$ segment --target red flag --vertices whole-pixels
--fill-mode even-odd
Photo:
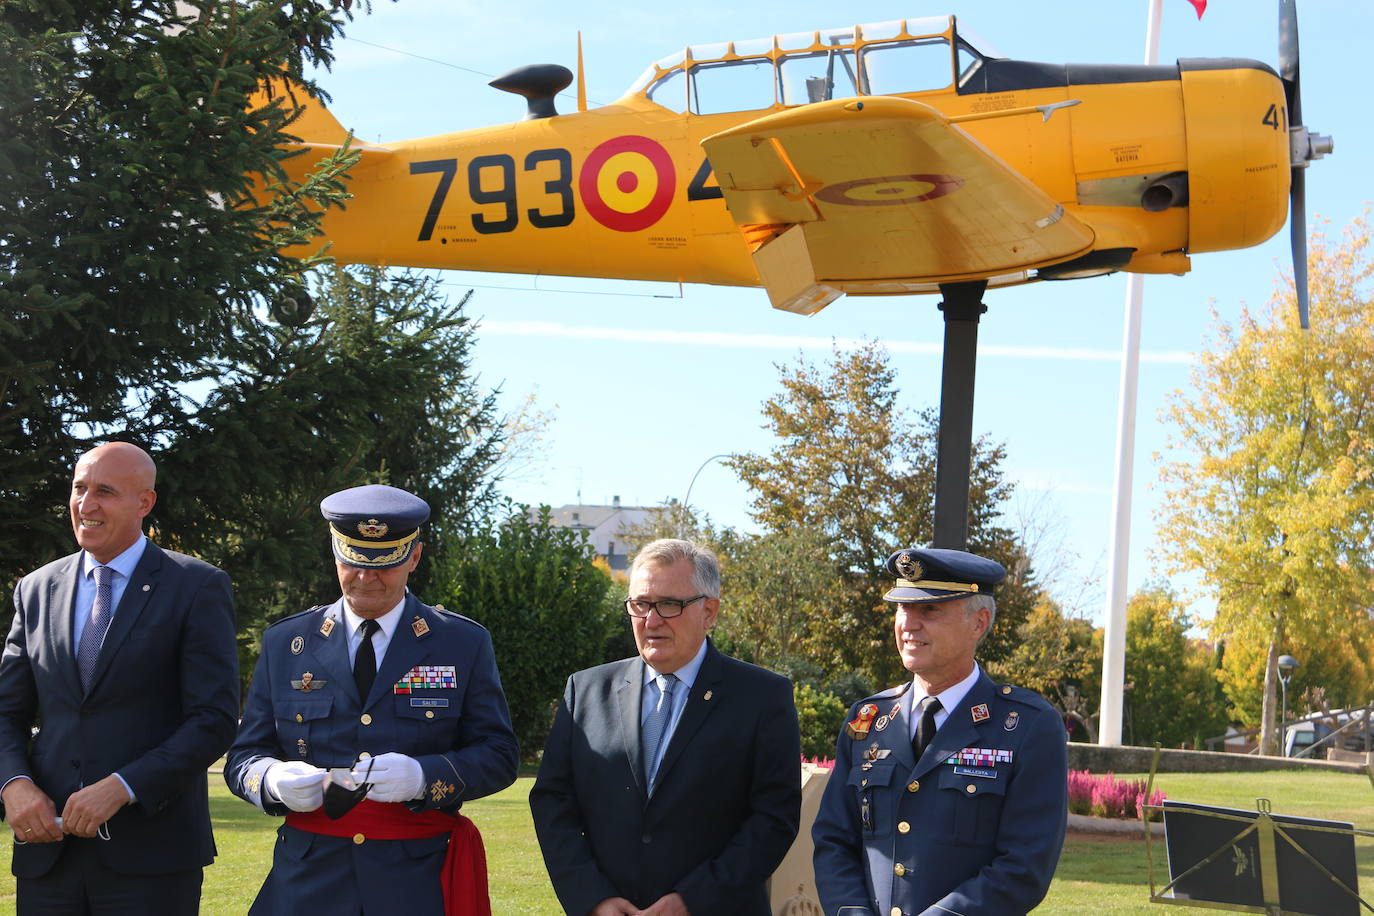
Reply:
[[[1195,9],[1199,20],[1200,20],[1207,6],[1207,0],[1187,0]]]

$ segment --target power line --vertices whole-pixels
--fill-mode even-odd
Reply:
[[[411,52],[369,41],[351,36],[345,35],[345,39],[365,45],[415,59],[447,67],[482,77],[489,80],[496,79],[497,75]],[[565,98],[576,99],[575,95],[566,91],[562,91],[557,94]],[[600,106],[605,104],[589,99],[587,104]]]

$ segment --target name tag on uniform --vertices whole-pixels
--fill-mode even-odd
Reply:
[[[956,774],[982,778],[997,779],[997,771],[993,769],[985,769],[961,766],[955,766],[954,771]]]
[[[410,707],[433,708],[447,708],[450,702],[447,698],[439,698],[417,697],[411,696],[410,701]]]

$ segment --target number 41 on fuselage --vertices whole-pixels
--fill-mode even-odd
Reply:
[[[546,65],[515,70],[493,84],[528,97],[531,114],[518,123],[382,144],[358,143],[347,209],[327,214],[323,230],[339,262],[766,287],[773,306],[809,315],[840,296],[939,292],[940,285],[982,279],[992,287],[1112,272],[1185,273],[1194,253],[1251,247],[1271,237],[1285,222],[1291,169],[1330,150],[1330,140],[1290,126],[1283,81],[1269,66],[1254,60],[1196,59],[1165,66],[1060,65],[1004,59],[948,17],[903,20],[689,48],[652,65],[618,102],[595,109],[557,115],[551,98],[572,79],[566,68]],[[293,127],[308,152],[289,161],[299,175],[346,141],[346,131],[313,100]]]

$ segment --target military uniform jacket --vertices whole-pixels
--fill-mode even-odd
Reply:
[[[1021,688],[996,685],[982,673],[966,697],[950,714],[919,761],[912,759],[910,683],[855,703],[837,745],[836,761],[813,826],[814,865],[819,895],[825,916],[949,916],[1010,916],[1027,913],[1043,899],[1056,867],[1065,834],[1067,811],[1067,748],[1062,719],[1038,694]]]
[[[456,812],[464,801],[489,795],[512,784],[518,772],[518,750],[488,631],[471,619],[426,605],[408,592],[401,617],[384,655],[369,697],[359,698],[351,671],[342,601],[286,618],[267,629],[238,736],[228,754],[224,774],[231,791],[272,815],[286,815],[289,809],[263,796],[262,775],[274,761],[300,760],[321,768],[352,767],[359,758],[397,751],[419,760],[424,776],[424,796],[408,806],[416,812],[433,808]],[[351,912],[429,914],[442,912],[439,872],[448,836],[388,841],[324,836],[281,826],[272,869],[251,913]]]

